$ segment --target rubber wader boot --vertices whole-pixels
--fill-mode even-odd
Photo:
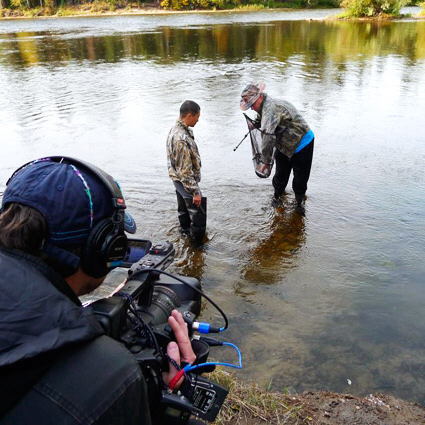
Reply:
[[[305,211],[304,202],[305,198],[304,194],[301,195],[297,194],[295,195],[296,199],[296,206],[295,211],[301,215],[303,216],[305,215]]]
[[[282,206],[282,202],[286,194],[285,190],[283,193],[279,194],[278,194],[275,192],[271,202],[272,207],[276,208]]]
[[[207,198],[202,196],[201,204],[198,209],[193,207],[189,209],[191,216],[191,236],[194,242],[200,244],[203,242],[204,236],[206,231],[207,211]]]
[[[188,212],[183,214],[179,213],[179,217],[178,215],[180,226],[180,230],[182,234],[189,235],[190,233],[190,220]]]
[[[178,217],[180,225],[181,231],[184,234],[190,234],[190,227],[191,223],[190,216],[186,203],[183,197],[176,191],[177,196],[178,210]]]
[[[271,201],[271,204],[273,208],[279,208],[277,207],[281,206],[281,202],[279,198],[273,197]]]
[[[206,230],[206,228],[198,228],[194,226],[192,226],[191,231],[191,237],[194,243],[197,244],[202,244],[203,242]]]

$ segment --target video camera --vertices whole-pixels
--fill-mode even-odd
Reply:
[[[169,274],[164,271],[173,260],[175,251],[173,245],[168,242],[153,244],[149,240],[133,239],[129,241],[128,253],[121,267],[112,271],[107,279],[112,281],[120,274],[126,274],[126,279],[113,296],[101,299],[91,304],[94,312],[107,335],[124,344],[135,357],[142,371],[147,385],[153,424],[186,424],[191,414],[201,419],[214,421],[228,392],[226,389],[199,375],[199,373],[212,371],[214,366],[187,373],[184,383],[176,394],[165,388],[162,378],[162,371],[168,371],[169,360],[166,351],[167,344],[175,338],[167,322],[172,310],[179,310],[188,324],[189,336],[193,334],[192,326],[200,311],[202,290],[199,281],[195,278]],[[205,363],[209,353],[209,344],[200,339],[192,339],[192,346],[197,357],[196,364]]]

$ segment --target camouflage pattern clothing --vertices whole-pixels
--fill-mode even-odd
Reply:
[[[291,158],[303,136],[310,130],[309,126],[294,106],[289,102],[282,100],[275,100],[264,93],[264,98],[258,119],[261,123],[262,139],[262,162],[271,164],[274,147],[289,158]]]
[[[174,181],[181,182],[186,191],[193,195],[202,195],[198,184],[201,179],[201,161],[198,149],[194,139],[193,132],[179,120],[170,131],[167,140],[167,150],[168,170],[170,178]]]

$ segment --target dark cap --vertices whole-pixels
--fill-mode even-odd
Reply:
[[[83,167],[76,164],[65,162],[55,162],[46,158],[28,164],[16,172],[9,181],[2,200],[2,207],[14,202],[29,206],[39,211],[46,220],[48,228],[48,242],[61,247],[81,245],[86,241],[91,230],[100,220],[113,216],[114,211],[113,196],[110,190],[100,178]],[[136,230],[135,222],[129,214],[125,213],[124,230],[133,234]]]

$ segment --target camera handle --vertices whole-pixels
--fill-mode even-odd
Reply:
[[[215,420],[224,401],[228,393],[227,389],[207,379],[197,375],[193,377],[188,378],[181,388],[176,394],[168,391],[163,391],[162,395],[161,404],[164,405],[164,413],[167,418],[167,425],[171,425],[170,418],[174,415],[167,415],[167,409],[183,412],[183,416],[187,416],[188,412],[198,418],[212,422]],[[181,424],[181,418],[179,418],[175,424]],[[192,403],[186,397],[186,395],[190,396]]]

